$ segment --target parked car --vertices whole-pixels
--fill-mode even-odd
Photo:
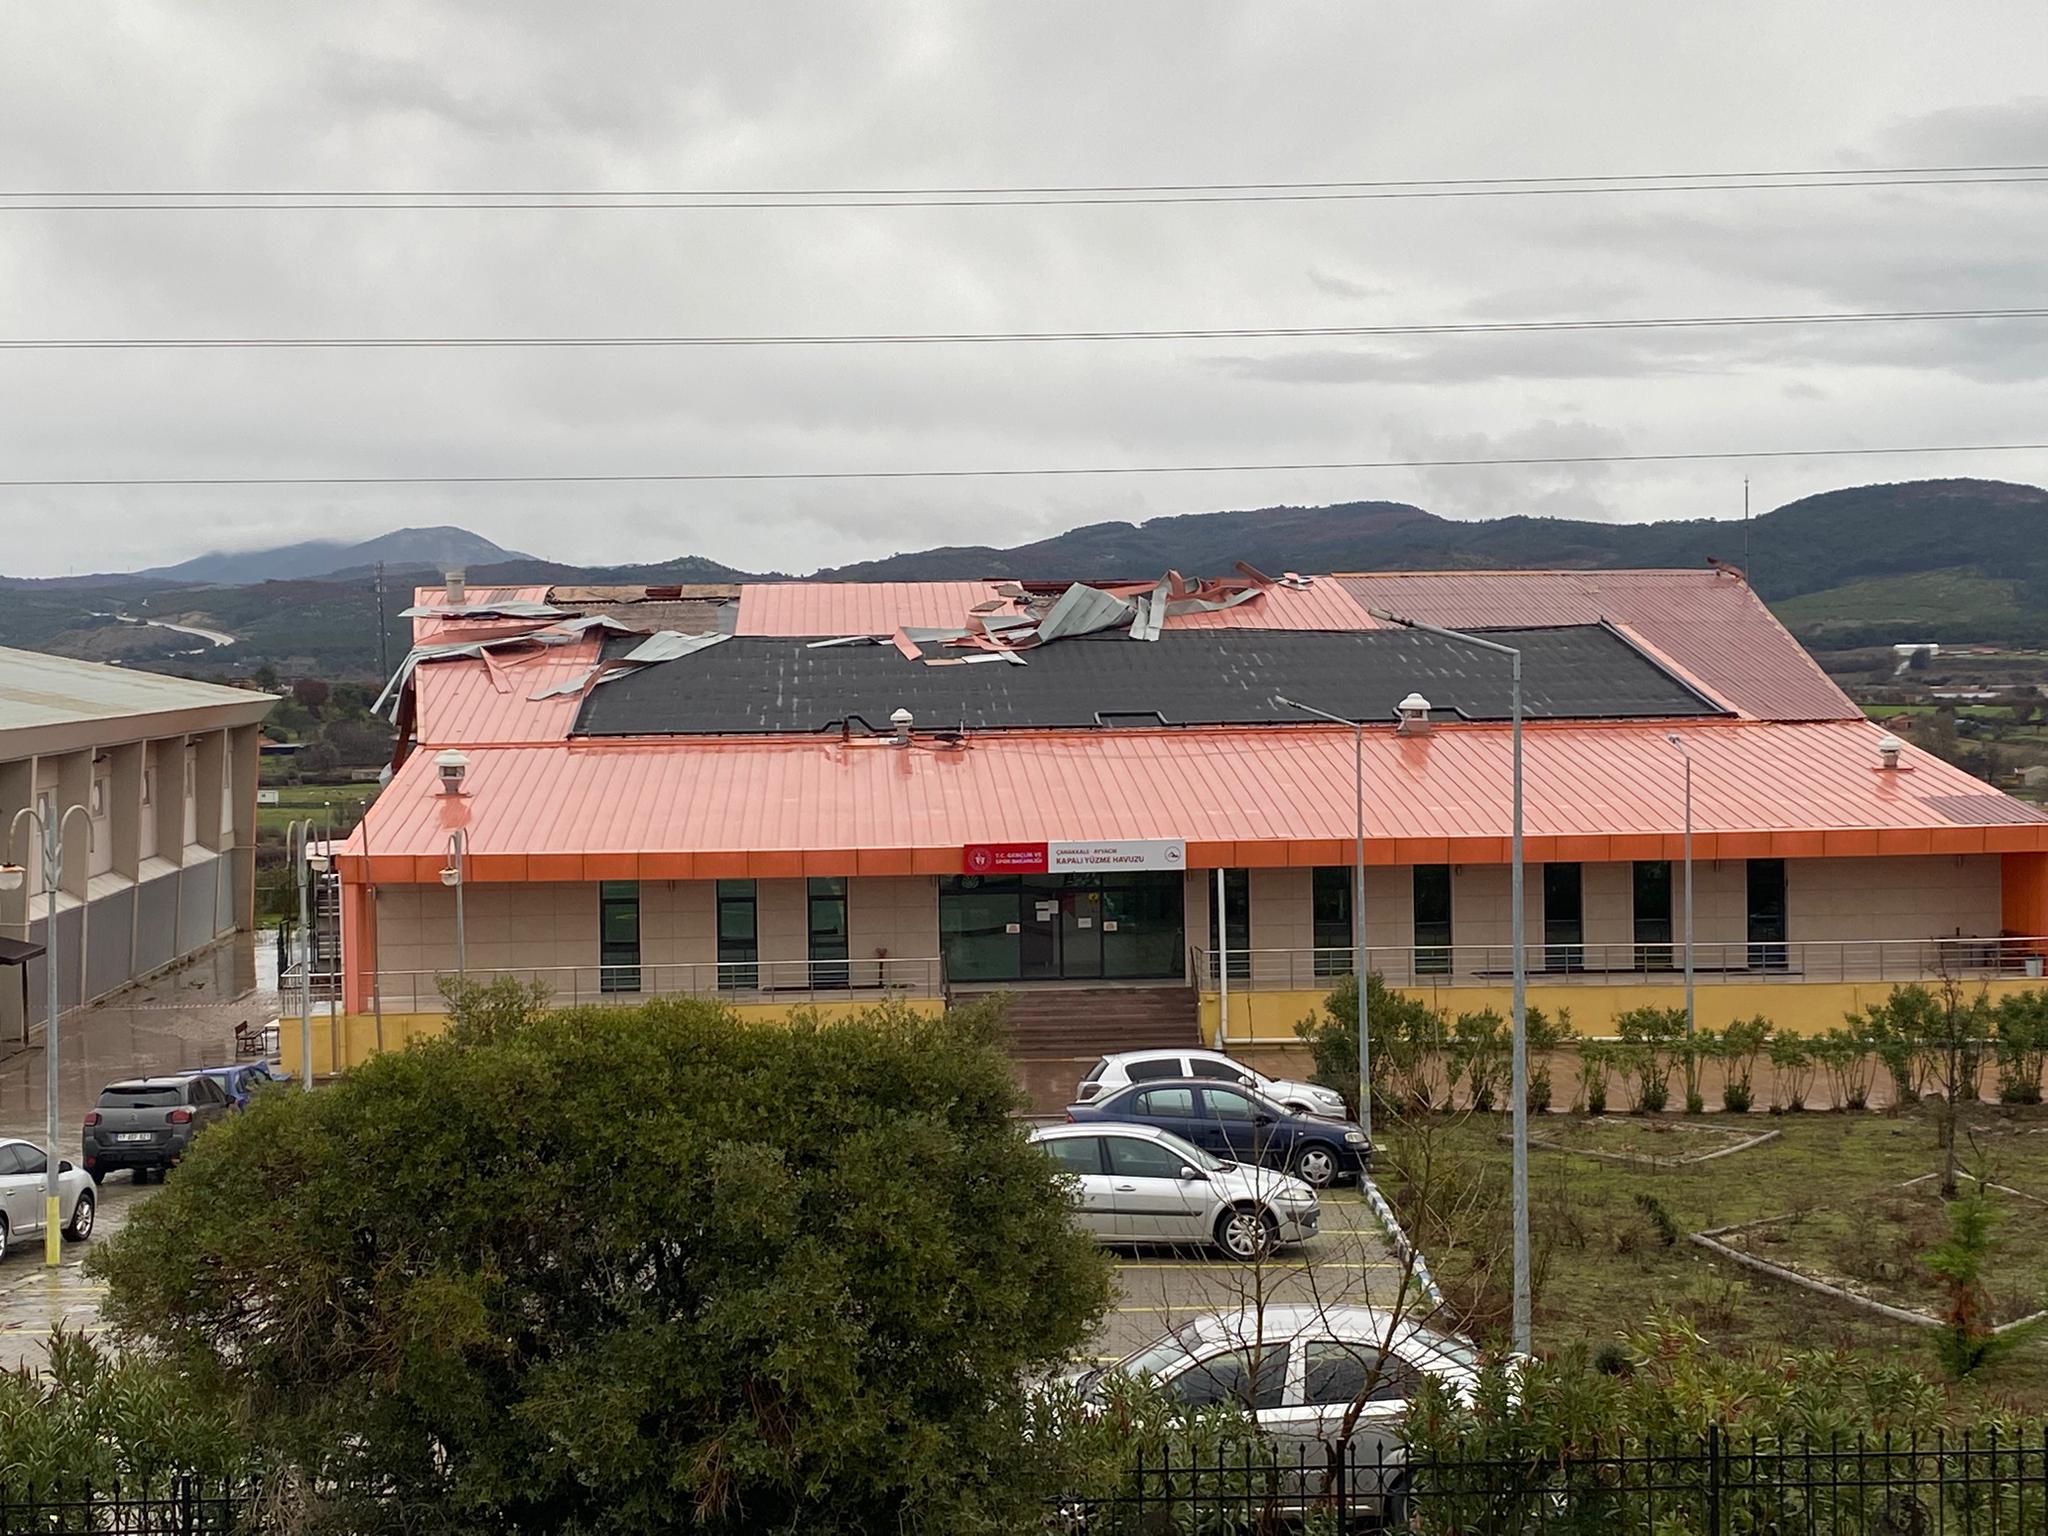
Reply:
[[[1144,1124],[1168,1131],[1227,1161],[1259,1164],[1289,1170],[1313,1187],[1324,1188],[1346,1176],[1363,1174],[1370,1166],[1371,1146],[1363,1131],[1351,1122],[1292,1112],[1257,1093],[1231,1084],[1191,1080],[1137,1083],[1089,1102],[1068,1105],[1067,1118],[1074,1123],[1111,1122]]]
[[[1463,1398],[1476,1387],[1479,1361],[1475,1348],[1465,1341],[1371,1306],[1270,1302],[1263,1307],[1197,1316],[1112,1364],[1072,1378],[1085,1400],[1099,1402],[1111,1376],[1151,1379],[1190,1407],[1234,1400],[1250,1409],[1262,1433],[1276,1443],[1283,1473],[1305,1468],[1314,1480],[1329,1466],[1328,1451],[1344,1439],[1344,1420],[1358,1406],[1347,1447],[1351,1497],[1393,1525],[1404,1512],[1402,1422],[1422,1378],[1435,1377]],[[1283,1492],[1297,1498],[1320,1490],[1297,1485]]]
[[[45,1231],[47,1159],[44,1149],[24,1140],[0,1140],[0,1259],[15,1240]],[[90,1236],[97,1211],[92,1178],[66,1161],[59,1161],[59,1189],[60,1228],[66,1237],[80,1241]]]
[[[1279,1245],[1304,1241],[1316,1233],[1321,1208],[1314,1190],[1296,1178],[1261,1167],[1229,1164],[1165,1130],[1134,1124],[1079,1124],[1042,1127],[1030,1137],[1079,1181],[1077,1220],[1103,1242],[1138,1244],[1171,1243],[1213,1244],[1234,1260],[1249,1261]]]
[[[102,1088],[96,1108],[85,1116],[81,1137],[84,1167],[96,1184],[113,1170],[132,1168],[138,1181],[152,1175],[159,1177],[183,1158],[195,1133],[230,1112],[228,1092],[212,1075],[194,1074],[121,1081]]]
[[[1297,1112],[1346,1119],[1349,1113],[1341,1094],[1312,1083],[1271,1078],[1219,1051],[1189,1049],[1124,1052],[1100,1057],[1076,1089],[1075,1101],[1086,1103],[1139,1081],[1200,1079],[1236,1083]]]
[[[258,1061],[193,1069],[175,1075],[182,1077],[206,1076],[219,1083],[226,1092],[231,1105],[236,1109],[245,1108],[253,1091],[267,1084],[285,1082],[290,1080],[277,1063]]]

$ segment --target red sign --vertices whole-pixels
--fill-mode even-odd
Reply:
[[[963,871],[971,875],[1042,873],[1048,869],[1048,845],[1044,842],[1030,843],[991,843],[966,845],[963,849]]]

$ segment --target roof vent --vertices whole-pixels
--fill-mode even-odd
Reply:
[[[1877,742],[1877,750],[1882,768],[1888,770],[1896,770],[1899,766],[1904,743],[1897,735],[1888,733]]]
[[[446,749],[437,753],[434,760],[439,776],[442,793],[449,795],[458,795],[462,793],[468,765],[468,757],[458,750]]]
[[[895,729],[894,745],[906,747],[911,744],[911,728],[915,717],[907,707],[899,707],[890,715],[890,722]]]
[[[447,604],[451,606],[462,604],[467,600],[466,583],[466,571],[460,567],[445,572],[445,591]]]
[[[1418,735],[1428,733],[1431,728],[1430,711],[1432,706],[1429,701],[1418,692],[1412,692],[1396,706],[1398,717],[1397,735]]]

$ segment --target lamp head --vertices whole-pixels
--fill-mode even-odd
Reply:
[[[453,866],[445,866],[439,872],[440,881],[446,887],[455,887],[461,883],[461,871]]]
[[[23,888],[26,878],[25,866],[11,863],[0,863],[0,892],[14,892]]]

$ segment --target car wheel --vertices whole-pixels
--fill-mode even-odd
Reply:
[[[0,1260],[4,1260],[8,1249],[9,1229],[5,1216],[0,1216]]]
[[[1219,1217],[1215,1231],[1216,1244],[1230,1257],[1240,1262],[1249,1262],[1260,1257],[1274,1246],[1277,1226],[1270,1214],[1249,1208],[1237,1208],[1224,1211]]]
[[[1337,1151],[1324,1142],[1310,1142],[1299,1148],[1295,1160],[1295,1173],[1305,1182],[1317,1189],[1327,1188],[1337,1180],[1339,1161]]]
[[[82,1241],[89,1238],[93,1229],[96,1212],[96,1202],[92,1189],[81,1190],[70,1223],[63,1228],[65,1237],[75,1241]]]
[[[1391,1479],[1386,1487],[1380,1503],[1378,1526],[1384,1530],[1398,1530],[1407,1528],[1410,1508],[1410,1480],[1405,1472]]]

